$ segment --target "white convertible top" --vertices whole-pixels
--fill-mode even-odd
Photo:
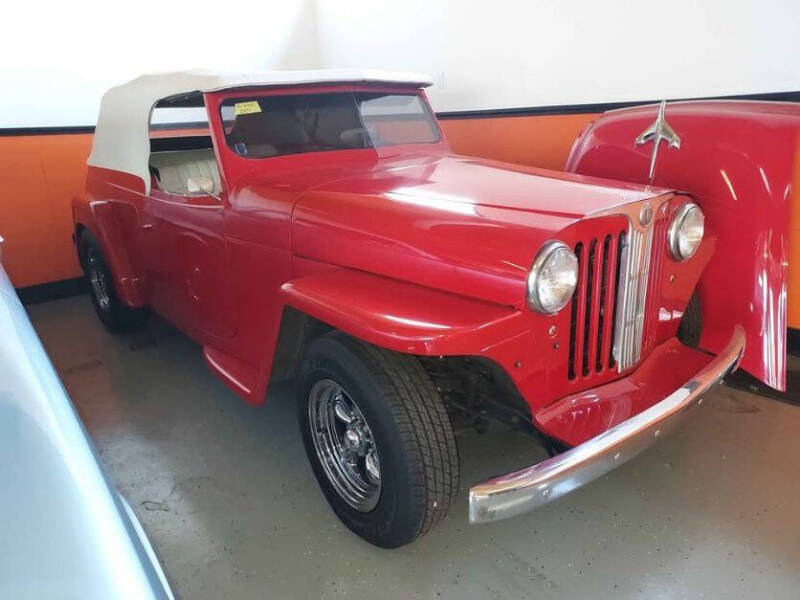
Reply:
[[[363,69],[331,69],[329,70],[269,71],[244,73],[196,70],[143,75],[124,84],[112,88],[105,93],[102,99],[91,152],[87,164],[132,174],[143,179],[146,194],[150,189],[150,177],[148,167],[150,151],[149,125],[151,113],[158,100],[198,92],[208,92],[234,88],[283,86],[311,84],[360,83],[385,83],[426,87],[432,84],[430,77],[422,74]]]

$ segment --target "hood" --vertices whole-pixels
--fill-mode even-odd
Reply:
[[[522,306],[525,280],[535,255],[544,242],[556,238],[570,244],[568,226],[590,214],[662,194],[668,190],[453,155],[401,156],[381,161],[376,168],[319,185],[301,195],[293,211],[292,248],[295,256],[358,269],[503,304]]]

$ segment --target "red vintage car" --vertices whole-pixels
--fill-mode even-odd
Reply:
[[[312,469],[329,503],[345,525],[372,544],[396,548],[427,532],[447,511],[459,487],[459,458],[449,414],[488,415],[529,429],[553,456],[537,465],[474,485],[469,491],[469,520],[476,523],[509,517],[551,501],[621,464],[661,435],[712,386],[740,364],[763,365],[766,348],[744,341],[758,338],[763,319],[745,317],[763,309],[778,333],[786,327],[766,297],[785,288],[785,273],[751,261],[732,264],[719,254],[748,213],[725,214],[724,206],[677,184],[660,187],[524,167],[452,154],[423,93],[428,78],[411,74],[345,70],[238,74],[191,72],[144,76],[109,91],[103,98],[89,165],[86,196],[74,201],[75,238],[98,316],[112,332],[142,327],[151,309],[200,342],[207,364],[233,391],[255,405],[265,401],[270,382],[295,377],[300,428]],[[586,137],[573,155],[572,170],[602,171],[603,160],[589,161],[594,138]],[[770,241],[785,234],[785,225],[764,217],[744,237]],[[723,302],[729,289],[713,287],[750,277],[762,282],[765,295],[751,287]],[[773,358],[767,382],[780,387],[784,366]],[[783,357],[785,340],[778,335],[769,356]],[[663,117],[650,134],[664,137]],[[656,108],[650,107],[646,121],[656,121]]]

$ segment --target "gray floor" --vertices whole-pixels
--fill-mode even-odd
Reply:
[[[388,552],[368,546],[338,523],[318,490],[303,452],[288,389],[276,390],[262,408],[244,405],[205,369],[198,346],[159,321],[134,337],[112,337],[101,328],[84,296],[29,307],[31,317],[97,447],[109,475],[145,525],[183,599],[264,598],[659,598],[799,598],[800,586],[800,408],[723,387],[674,435],[598,482],[533,513],[495,524],[471,527],[466,524],[465,489],[478,479],[542,459],[544,453],[522,435],[503,431],[460,434],[462,494],[448,518],[428,536],[403,549]]]

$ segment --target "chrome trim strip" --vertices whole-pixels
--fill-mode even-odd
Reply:
[[[623,372],[638,362],[641,357],[643,332],[653,237],[653,227],[639,228],[629,225],[628,239],[622,254],[622,265],[620,286],[622,293],[618,298],[617,320],[615,326],[614,354],[619,372]]]
[[[494,521],[514,516],[534,509],[560,497],[598,478],[637,455],[674,426],[690,407],[701,403],[703,394],[737,368],[745,348],[745,334],[743,328],[737,325],[727,346],[720,354],[690,380],[658,403],[603,433],[563,453],[530,467],[477,484],[469,490],[469,522],[473,524]]]
[[[653,260],[653,244],[667,244],[665,239],[654,240],[655,227],[664,217],[671,196],[668,195],[627,205],[624,210],[617,213],[626,217],[628,224],[626,241],[620,255],[620,279],[617,285],[617,299],[614,340],[612,353],[617,364],[617,370],[621,373],[629,369],[641,360],[651,264]],[[651,204],[653,216],[643,225],[639,218],[642,209],[645,204]],[[664,248],[657,248],[655,252],[662,252]]]
[[[628,364],[627,357],[629,350],[630,315],[632,308],[634,294],[633,289],[635,271],[632,266],[634,261],[638,254],[637,250],[639,237],[638,231],[634,230],[629,223],[627,235],[621,257],[620,281],[618,283],[618,288],[621,292],[618,297],[618,304],[616,313],[617,317],[615,325],[615,336],[613,344],[613,355],[617,362],[618,370],[623,370],[623,364]]]

